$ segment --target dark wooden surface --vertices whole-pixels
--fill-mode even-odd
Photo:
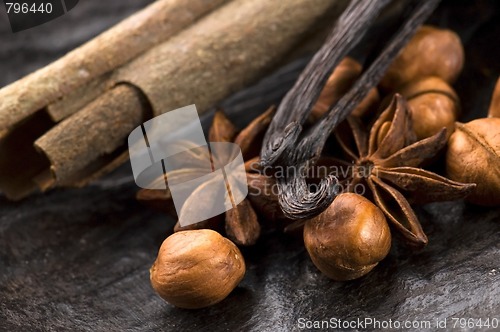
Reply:
[[[352,282],[333,282],[319,273],[308,258],[299,237],[287,236],[272,231],[266,232],[257,245],[243,251],[247,264],[247,273],[241,284],[226,300],[211,308],[194,311],[176,309],[156,296],[149,284],[149,269],[164,238],[171,232],[173,220],[140,205],[134,198],[137,188],[133,182],[130,167],[126,165],[113,174],[86,188],[58,190],[13,204],[0,196],[0,331],[68,330],[97,331],[184,331],[196,329],[238,331],[283,331],[299,329],[298,320],[353,319],[371,317],[381,320],[434,320],[448,318],[448,329],[452,326],[451,317],[500,318],[500,209],[476,207],[460,202],[435,203],[416,210],[429,239],[429,246],[419,253],[412,253],[395,243],[388,257],[368,276]],[[149,2],[144,0],[110,1],[83,0],[69,14],[45,25],[12,35],[4,15],[0,14],[0,87],[48,63]],[[499,75],[499,19],[496,1],[447,1],[435,14],[432,21],[459,30],[467,49],[467,66],[456,86],[463,102],[463,120],[484,115],[495,77]],[[253,87],[222,102],[235,121],[242,125],[272,102],[277,102],[308,59],[302,59],[288,65]]]

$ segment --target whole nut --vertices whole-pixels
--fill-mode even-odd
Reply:
[[[448,138],[453,132],[456,119],[459,112],[459,104],[458,97],[452,87],[445,81],[438,77],[428,77],[423,79],[411,82],[402,87],[399,91],[407,100],[412,116],[414,130],[418,139],[423,139],[432,136],[440,131],[443,127],[447,127],[447,132]]]
[[[457,123],[455,132],[451,136],[448,142],[448,148],[446,158],[446,166],[448,177],[453,180],[462,182],[477,183],[475,190],[465,199],[471,202],[479,205],[492,206],[496,206],[500,205],[500,118],[484,118],[475,120],[465,124]]]
[[[311,121],[315,122],[325,114],[333,104],[339,101],[342,96],[348,92],[360,75],[362,71],[362,66],[355,60],[349,57],[346,57],[340,62],[329,77],[318,99],[311,112]],[[368,95],[364,98],[355,110],[353,110],[353,115],[362,116],[370,110],[372,110],[379,101],[379,95],[377,89],[375,87],[369,91]]]
[[[408,82],[429,76],[437,76],[449,83],[453,83],[455,81],[462,69],[464,61],[464,50],[459,37],[452,30],[441,29],[430,26],[423,26],[418,30],[414,36],[392,63],[384,77],[380,83],[380,87],[387,91],[392,91],[404,84]]]
[[[315,266],[326,275],[335,280],[350,280],[358,278],[368,273],[388,254],[391,244],[391,234],[385,217],[382,211],[367,199],[359,195],[351,193],[346,193],[338,195],[331,205],[322,213],[316,217],[307,221],[304,228],[304,240],[306,248]]]
[[[497,81],[496,85],[493,92],[489,110],[488,115],[489,117],[500,118],[500,77]]]
[[[206,307],[214,304],[226,298],[242,279],[245,273],[245,263],[241,253],[234,243],[212,230],[202,229],[177,232],[167,238],[161,246],[157,258],[150,271],[150,278],[153,288],[163,299],[177,307],[191,309]]]

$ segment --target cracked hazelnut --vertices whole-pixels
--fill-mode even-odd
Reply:
[[[446,158],[446,168],[448,176],[452,180],[477,184],[475,190],[465,199],[471,202],[479,205],[494,206],[500,205],[500,118],[484,118],[471,121],[465,124],[456,123],[456,130],[451,136],[448,142],[448,148]]]
[[[383,212],[367,199],[359,195],[351,193],[346,193],[338,195],[331,205],[322,213],[316,217],[307,221],[304,228],[304,240],[306,248],[313,262],[318,269],[330,278],[337,280],[350,280],[358,278],[368,273],[388,254],[391,244],[391,234]]]
[[[197,230],[181,231],[173,234],[166,239],[161,246],[156,260],[150,270],[150,277],[151,283],[156,292],[166,301],[180,308],[194,309],[206,307],[222,301],[239,283],[243,279],[245,272],[245,263],[241,253],[234,243],[212,230],[203,229]]]
[[[464,50],[460,40],[457,34],[450,30],[437,28],[430,26],[422,26],[393,62],[379,85],[386,91],[392,91],[408,82],[430,76],[437,76],[449,83],[453,83],[455,81],[462,69],[464,61]]]

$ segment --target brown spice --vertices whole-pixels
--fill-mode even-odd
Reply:
[[[495,88],[492,95],[492,98],[488,114],[489,117],[496,118],[500,118],[500,77],[497,81]]]
[[[419,140],[432,136],[437,133],[446,126],[448,138],[453,132],[455,122],[459,112],[459,102],[458,97],[453,89],[447,82],[436,76],[410,82],[397,91],[407,99],[408,105],[412,115],[414,132]]]
[[[254,159],[259,150],[263,134],[270,122],[274,113],[274,107],[270,109],[255,119],[245,128],[238,133],[231,121],[220,111],[216,112],[209,134],[210,142],[233,142],[239,145],[245,161],[251,161],[246,165],[249,181],[249,195],[239,204],[225,214],[225,227],[227,236],[238,245],[254,245],[260,234],[260,226],[253,205],[262,205],[261,211],[269,201],[277,202],[277,199],[269,198],[264,200],[258,197],[271,196],[272,192],[254,185],[273,182],[272,177],[257,173],[253,166],[258,165],[258,160]],[[183,182],[183,178],[190,179],[204,174],[203,169],[209,156],[202,156],[197,154],[201,150],[195,149],[191,158],[189,168],[169,172],[168,179],[177,183]],[[165,206],[164,210],[172,211],[173,202],[169,190],[164,191],[143,189],[138,192],[137,197],[140,201],[153,206]],[[183,227],[182,228],[178,222],[173,230],[177,231],[207,228],[218,229],[223,216],[217,216],[208,220]],[[186,201],[180,213],[188,213],[190,206],[195,205],[212,204],[211,198],[207,197],[206,201],[190,201],[191,197],[197,197],[193,193]],[[280,209],[276,203],[271,209]],[[164,181],[163,177],[155,181]]]
[[[312,260],[318,269],[334,280],[350,280],[358,278],[370,272],[389,252],[391,245],[391,234],[385,217],[381,210],[367,199],[362,196],[350,193],[338,195],[328,209],[316,217],[306,222],[304,229],[304,240],[305,246]]]
[[[427,239],[409,202],[420,203],[435,201],[444,201],[457,199],[465,196],[471,192],[475,185],[456,182],[417,167],[441,150],[446,145],[446,129],[428,138],[417,141],[413,132],[410,112],[403,97],[396,94],[390,105],[379,117],[368,132],[364,128],[361,122],[356,117],[350,117],[335,133],[345,155],[346,161],[339,160],[339,167],[345,170],[341,172],[348,175],[340,181],[341,189],[351,192],[357,191],[360,185],[372,198],[374,202],[384,213],[393,226],[403,235],[409,245],[420,247],[426,245]]]
[[[462,69],[464,61],[464,50],[459,37],[456,33],[450,30],[437,28],[432,26],[422,26],[401,52],[391,65],[380,83],[380,87],[387,91],[393,91],[404,84],[416,80],[430,76],[437,76],[449,83],[453,83],[455,81]]]
[[[207,307],[224,300],[243,278],[245,273],[245,263],[241,252],[232,242],[211,230],[195,230],[175,233],[167,238],[161,246],[156,260],[150,270],[150,277],[151,283],[156,292],[166,301],[178,307],[192,309]]]
[[[494,206],[500,205],[500,118],[484,118],[471,121],[465,124],[457,123],[456,130],[449,139],[446,160],[447,173],[450,178],[457,181],[476,183],[477,187],[472,192],[466,199],[471,202],[479,205]]]

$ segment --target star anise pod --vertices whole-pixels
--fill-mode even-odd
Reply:
[[[475,185],[456,182],[434,173],[417,167],[435,156],[446,144],[446,128],[433,136],[417,141],[413,130],[411,114],[403,97],[396,94],[388,107],[378,118],[368,132],[359,118],[350,116],[336,131],[335,135],[344,153],[351,162],[339,161],[337,174],[340,178],[341,190],[359,193],[363,188],[365,193],[384,213],[390,222],[404,237],[410,246],[421,247],[426,245],[428,240],[412,208],[409,203],[425,203],[437,201],[448,201],[462,198],[472,191]]]
[[[279,210],[277,197],[270,190],[275,180],[270,176],[266,176],[258,172],[258,153],[260,149],[263,136],[272,118],[275,109],[273,107],[255,119],[239,133],[233,123],[220,111],[216,112],[209,133],[209,142],[231,142],[240,146],[247,173],[249,191],[249,195],[240,203],[223,215],[219,215],[204,221],[183,227],[177,222],[173,231],[209,228],[218,229],[225,220],[225,233],[231,240],[240,245],[251,245],[256,242],[260,234],[260,227],[254,207],[266,217],[272,216],[273,211]],[[185,167],[168,173],[166,182],[177,183],[182,183],[184,179],[189,180],[207,174],[207,162],[211,157],[207,149],[191,149],[187,146],[185,156],[182,161]],[[168,188],[164,190],[157,190],[143,189],[138,192],[137,199],[153,207],[175,214],[174,206],[171,194]],[[209,207],[213,202],[212,197],[201,198],[195,193],[199,189],[203,189],[206,196],[206,189],[211,187],[205,182],[187,198],[180,213],[189,213],[189,208],[195,206],[198,211],[205,206]],[[165,182],[164,176],[154,181]],[[214,186],[214,196],[222,193],[215,192],[218,188]],[[189,144],[189,142],[179,142],[178,144]]]

